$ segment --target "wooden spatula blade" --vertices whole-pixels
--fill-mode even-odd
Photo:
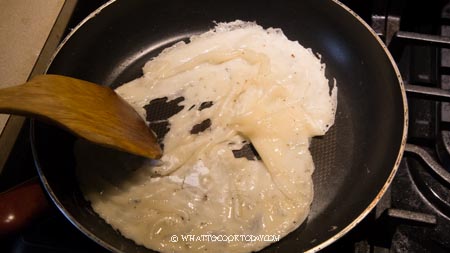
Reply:
[[[56,75],[40,75],[25,84],[0,90],[0,112],[14,114],[19,114],[27,116],[34,116],[52,121],[81,137],[95,143],[153,159],[161,158],[162,152],[153,133],[133,107],[116,94],[112,89],[82,80]]]

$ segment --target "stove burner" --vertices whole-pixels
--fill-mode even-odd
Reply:
[[[418,188],[425,198],[435,207],[446,216],[450,218],[450,173],[446,170],[438,163],[434,159],[425,149],[411,144],[407,144],[406,151],[416,155],[425,163],[425,168],[429,168],[429,171],[420,166],[410,166],[411,175]]]

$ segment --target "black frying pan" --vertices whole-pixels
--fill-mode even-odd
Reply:
[[[65,40],[50,66],[47,72],[70,76],[114,87],[140,76],[142,65],[167,46],[214,27],[213,21],[232,21],[238,19],[254,21],[265,27],[281,27],[289,39],[295,40],[321,54],[326,66],[327,78],[336,78],[338,83],[338,107],[335,124],[325,136],[314,139],[311,148],[316,167],[313,177],[315,194],[311,212],[306,222],[298,229],[280,241],[263,250],[267,252],[317,251],[330,244],[354,227],[375,205],[391,182],[403,152],[407,126],[407,111],[404,89],[396,66],[383,44],[361,19],[339,3],[329,0],[284,1],[280,0],[258,1],[244,1],[230,0],[224,1],[202,0],[198,1],[152,0],[119,0],[111,2],[90,16]],[[34,155],[43,184],[57,206],[76,227],[109,250],[120,252],[150,252],[120,235],[95,214],[82,196],[75,178],[73,148],[75,137],[54,127],[35,121],[32,130]]]

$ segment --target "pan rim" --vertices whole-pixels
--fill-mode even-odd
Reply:
[[[408,121],[408,107],[405,87],[399,70],[395,61],[389,51],[387,47],[372,28],[357,14],[346,5],[337,0],[329,0],[344,10],[351,15],[361,24],[366,28],[381,47],[388,58],[397,78],[402,98],[403,110],[403,125],[402,136],[400,145],[395,162],[393,166],[390,174],[383,186],[375,197],[365,209],[348,225],[326,240],[306,251],[308,253],[317,252],[327,247],[342,237],[350,231],[368,215],[377,204],[389,187],[395,176],[402,159],[406,144],[407,139]],[[43,175],[37,155],[37,151],[35,147],[34,120],[31,120],[31,125],[30,130],[32,146],[32,151],[35,162],[40,178],[44,186],[54,203],[60,211],[77,229],[103,247],[111,251],[123,252],[104,241],[86,229],[74,219],[57,198],[47,181],[46,177]],[[109,0],[91,13],[72,29],[59,45],[51,57],[49,62],[45,69],[45,73],[47,73],[53,61],[67,42],[85,23],[89,21],[110,5],[118,0]]]
[[[406,144],[408,128],[408,107],[405,87],[399,70],[395,61],[389,51],[387,47],[372,28],[357,14],[346,5],[337,0],[331,0],[335,4],[342,8],[355,18],[368,30],[384,51],[397,77],[400,90],[402,97],[403,109],[403,127],[402,138],[396,160],[390,174],[385,183],[373,200],[363,212],[348,225],[327,240],[306,251],[306,253],[318,252],[336,241],[345,235],[365,218],[377,204],[386,192],[393,180],[396,174],[402,159]]]
[[[37,158],[38,156],[38,152],[34,144],[36,139],[35,136],[35,120],[31,118],[30,123],[30,137],[32,145],[31,146],[32,154],[34,158],[34,163],[36,167],[38,172],[39,178],[46,191],[53,203],[57,208],[69,222],[86,236],[106,249],[112,252],[116,251],[117,252],[125,253],[126,252],[120,251],[104,241],[88,230],[81,224],[68,212],[64,206],[57,197],[49,184],[47,179],[42,171],[40,162]]]

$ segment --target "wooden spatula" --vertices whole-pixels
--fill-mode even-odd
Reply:
[[[161,150],[152,131],[148,128],[144,121],[130,105],[115,93],[112,89],[85,81],[58,75],[41,75],[22,85],[0,89],[0,113],[16,114],[35,117],[52,121],[75,134],[92,142],[138,155],[154,159],[160,158],[162,154]]]

